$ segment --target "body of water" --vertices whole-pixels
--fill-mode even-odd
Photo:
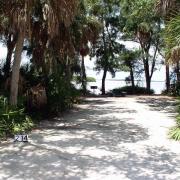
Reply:
[[[106,80],[106,91],[109,91],[115,88],[117,88],[122,87],[127,85],[125,81],[121,80]],[[152,81],[151,86],[151,90],[152,88],[155,92],[155,94],[161,94],[161,93],[165,88],[165,82],[163,81]],[[101,80],[97,80],[96,82],[88,83],[88,91],[89,89],[92,93],[94,91],[89,87],[93,86],[97,86],[98,88],[99,89],[95,90],[95,93],[98,94],[102,93],[101,92]],[[141,81],[137,83],[140,85],[138,86],[145,87],[146,85],[145,81]]]

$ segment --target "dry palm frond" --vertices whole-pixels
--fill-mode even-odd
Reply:
[[[177,2],[180,0],[158,0],[156,6],[157,13],[158,13],[164,16],[171,16],[171,15],[175,13],[173,12],[178,12],[180,9],[180,2]]]
[[[147,23],[141,23],[138,28],[137,33],[137,37],[141,43],[142,47],[143,47],[145,48],[148,43],[149,45],[149,43],[151,39],[151,33],[152,35],[151,29]]]
[[[170,53],[169,62],[173,63],[174,64],[180,61],[180,46],[176,46],[173,48],[172,49]]]
[[[37,84],[39,85],[33,87],[26,92],[27,99],[28,101],[27,100],[28,104],[28,108],[33,108],[40,109],[46,106],[47,102],[47,97],[45,87],[40,84]]]
[[[33,13],[34,8],[38,1],[41,5],[43,1],[37,0],[7,0],[9,1],[0,0],[1,5],[0,6],[0,15],[3,14],[4,16],[9,18],[10,29],[13,31],[25,31],[29,33],[28,35],[31,36],[32,23]],[[48,30],[50,37],[53,37],[58,34],[59,30],[59,24],[64,22],[65,26],[69,26],[71,23],[76,13],[76,10],[78,6],[78,0],[45,0],[44,3],[42,12],[43,11],[44,18],[47,22],[48,24]]]
[[[9,27],[8,31],[11,33],[15,33],[18,32],[22,33],[22,32],[26,34],[27,36],[31,36],[31,25],[32,11],[36,0],[7,0],[9,1],[4,1],[2,5],[3,9],[1,12],[3,17],[8,19],[8,25],[9,23],[8,29]]]
[[[51,38],[52,38],[59,33],[59,24],[64,23],[64,24],[67,28],[71,23],[76,13],[76,12],[78,5],[78,1],[76,0],[48,0],[45,4],[43,10],[44,18],[48,23],[48,31]]]

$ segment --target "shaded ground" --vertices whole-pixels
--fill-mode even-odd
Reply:
[[[26,144],[7,142],[0,145],[0,179],[18,179],[49,180],[53,179],[62,180],[70,179],[75,180],[85,179],[133,180],[180,180],[180,143],[169,140],[167,136],[168,128],[174,125],[174,115],[175,101],[165,97],[144,97],[110,98],[100,98],[88,99],[71,112],[67,114],[62,118],[57,118],[52,121],[44,121],[41,125],[39,130],[35,130],[30,136],[30,142]]]

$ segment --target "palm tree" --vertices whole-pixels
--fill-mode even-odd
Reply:
[[[158,0],[156,7],[157,11],[158,15],[159,14],[165,19],[166,27],[165,31],[164,36],[166,47],[166,56],[165,54],[166,62],[166,79],[167,93],[169,90],[170,85],[169,70],[169,63],[177,64],[176,65],[177,69],[176,74],[177,72],[177,79],[180,79],[178,69],[179,69],[180,53],[180,45],[179,47],[180,37],[179,35],[180,31],[180,15],[178,15],[180,11],[180,4],[179,0]]]
[[[3,7],[5,16],[7,17],[10,23],[10,29],[12,29],[12,31],[17,33],[17,40],[15,50],[14,60],[12,68],[11,88],[10,95],[10,104],[16,106],[17,104],[18,89],[19,75],[19,71],[20,67],[22,50],[23,50],[24,39],[32,36],[32,29],[33,11],[35,6],[38,1],[41,3],[43,3],[39,0],[11,0],[3,2],[2,3]],[[65,26],[69,26],[71,23],[75,14],[77,7],[78,1],[76,0],[46,0],[44,5],[42,5],[44,18],[46,20],[47,24],[48,32],[49,36],[49,40],[53,39],[59,32],[59,25],[64,22]]]
[[[31,25],[30,25],[32,9],[33,8],[34,0],[29,0],[31,1],[26,0],[22,1],[19,0],[15,1],[11,0],[6,3],[5,6],[8,9],[9,6],[9,11],[7,11],[7,16],[9,20],[10,24],[10,28],[15,32],[17,33],[17,39],[14,57],[14,60],[12,68],[11,86],[10,95],[10,104],[16,107],[17,103],[18,90],[19,74],[21,60],[21,56],[23,48],[24,40],[28,32],[29,35],[30,33]]]

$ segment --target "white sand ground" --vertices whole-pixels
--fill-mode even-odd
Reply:
[[[30,139],[30,143],[14,143],[10,141],[0,144],[0,180],[31,180],[82,180],[174,180],[180,180],[180,143],[168,139],[167,133],[169,128],[174,125],[174,115],[175,103],[172,99],[164,97],[145,97],[108,98],[100,98],[88,99],[82,104],[69,113],[65,114],[63,118],[57,118],[51,121],[45,121],[41,124],[40,129],[34,131],[29,135]]]

